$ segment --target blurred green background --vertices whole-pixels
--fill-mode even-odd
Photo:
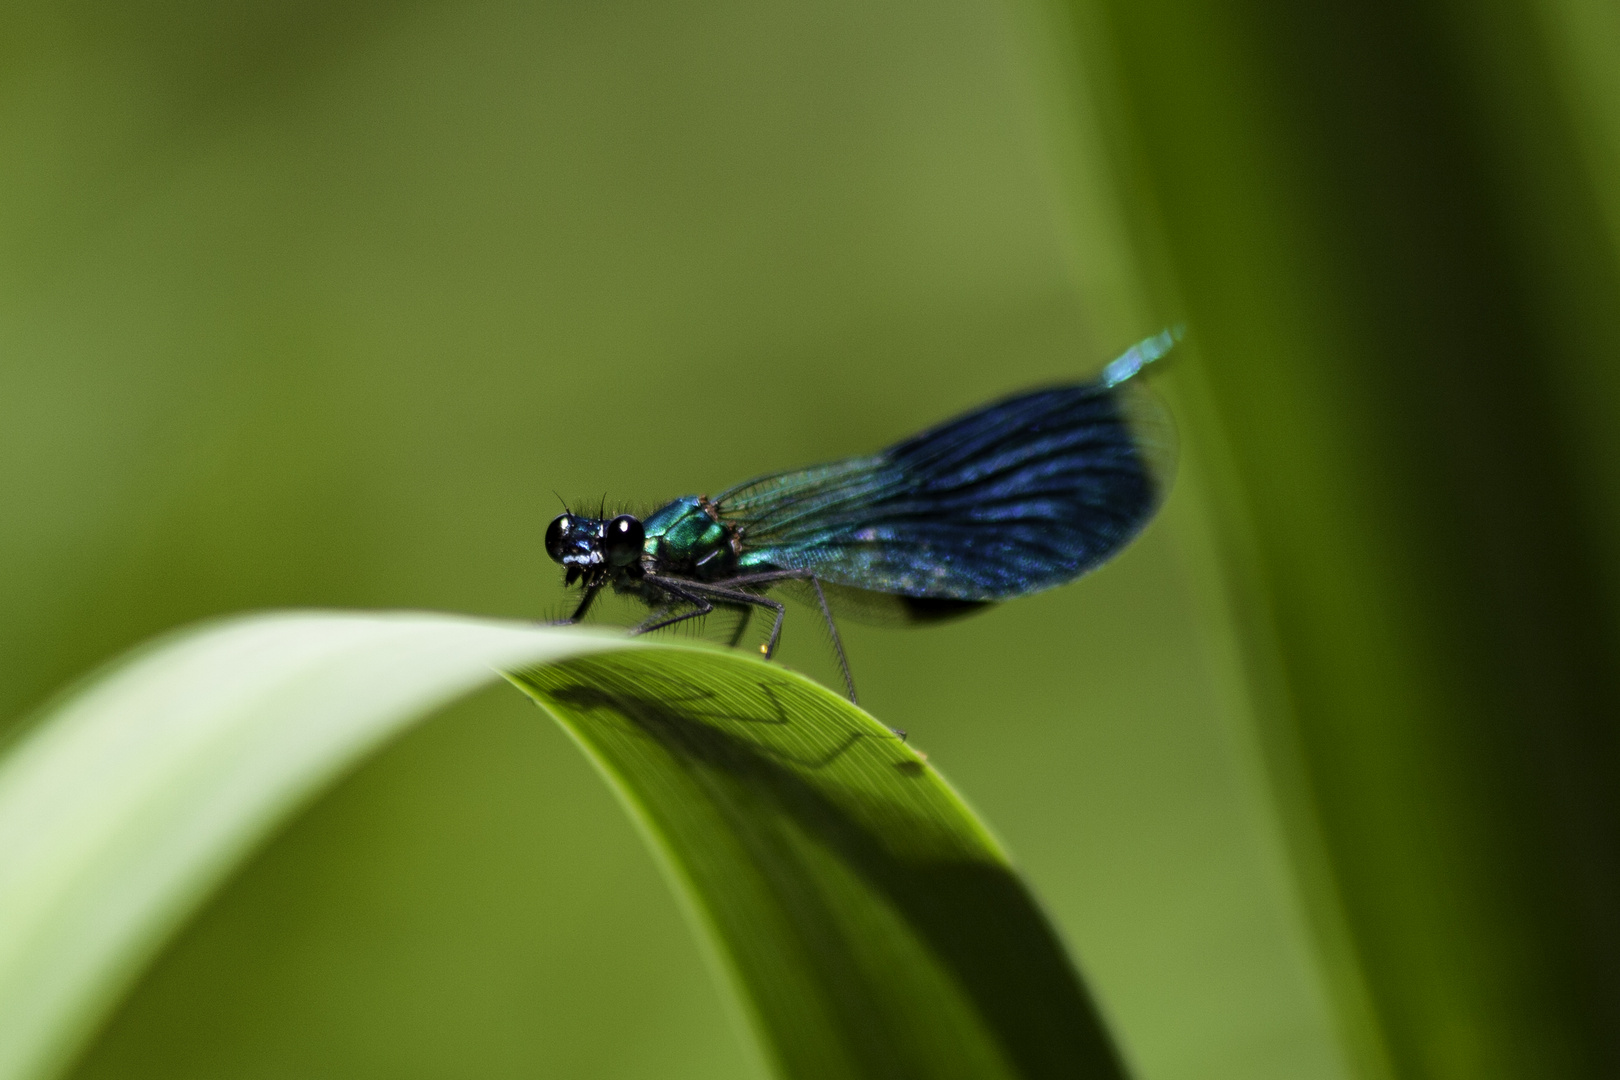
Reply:
[[[1615,509],[1612,245],[1602,201],[1571,178],[1606,161],[1600,32],[1573,35],[1568,65],[1524,62],[1523,5],[1499,3],[1482,19],[1434,0],[1412,26],[1332,6],[1295,18],[1281,4],[705,3],[76,2],[8,4],[0,32],[0,716],[19,717],[76,674],[158,631],[215,613],[291,605],[435,608],[523,618],[554,616],[566,600],[539,540],[562,495],[640,505],[874,447],[1025,384],[1089,374],[1135,339],[1190,315],[1193,347],[1155,379],[1182,420],[1186,444],[1175,491],[1161,519],[1120,559],[1080,584],[923,632],[844,627],[864,705],[923,747],[1006,840],[1066,935],[1135,1067],[1146,1080],[1492,1075],[1490,1026],[1523,1004],[1506,990],[1477,1008],[1457,986],[1503,986],[1483,954],[1544,955],[1527,926],[1578,908],[1595,928],[1614,912],[1604,854],[1584,887],[1544,873],[1545,895],[1495,904],[1491,882],[1541,870],[1470,848],[1496,826],[1472,813],[1512,748],[1445,779],[1474,711],[1580,719],[1558,761],[1611,745]],[[79,1077],[759,1077],[761,1068],[630,824],[560,732],[514,692],[489,692],[434,720],[324,798],[258,857],[172,946],[79,1066]],[[1599,1075],[1579,1040],[1606,1016],[1602,958],[1568,1010],[1525,981],[1563,1058],[1502,1067],[1501,1075]],[[1595,852],[1612,839],[1601,753],[1577,776],[1554,762],[1538,791],[1565,790]],[[1490,629],[1567,625],[1575,668],[1501,666],[1526,648]],[[835,677],[813,617],[790,618],[782,659],[825,680]],[[1549,430],[1565,440],[1500,486],[1470,484],[1472,453],[1494,468]],[[1482,535],[1554,567],[1515,594]],[[1424,884],[1433,851],[1465,850],[1462,894]],[[1498,262],[1519,276],[1503,288],[1446,291],[1460,265],[1487,279]],[[1604,14],[1567,0],[1548,25],[1608,28]],[[1428,603],[1426,573],[1462,563],[1438,588],[1477,604]],[[1515,498],[1551,478],[1571,479],[1516,519]],[[1381,853],[1431,815],[1443,824],[1380,865]],[[1474,923],[1452,902],[1477,884],[1489,915]],[[1571,930],[1544,975],[1592,940]],[[1517,367],[1540,346],[1566,364]],[[1504,669],[1507,691],[1468,681]]]
[[[864,5],[272,4],[73,5],[12,14],[4,69],[3,372],[0,390],[4,713],[14,715],[98,660],[165,628],[213,613],[285,605],[435,608],[528,618],[554,614],[564,594],[539,542],[562,494],[648,504],[767,471],[873,449],[954,411],[1037,381],[1088,374],[1155,325],[1087,305],[1087,281],[1110,273],[1077,257],[1020,25],[994,3]],[[80,1076],[758,1076],[658,872],[603,786],[550,723],[515,693],[489,693],[434,722],[331,795],[274,844],[174,946],[88,1057]],[[867,707],[911,734],[999,830],[1047,900],[1146,1077],[1337,1077],[1337,1059],[1253,788],[1251,756],[1223,712],[1196,584],[1198,527],[1184,492],[1133,550],[1090,580],[950,627],[919,631],[848,627],[848,644]],[[784,661],[835,679],[813,618],[788,623]]]

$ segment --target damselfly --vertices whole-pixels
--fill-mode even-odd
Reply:
[[[775,615],[769,638],[759,649],[769,659],[780,638],[786,608],[767,591],[793,583],[806,590],[824,616],[851,701],[856,693],[829,599],[846,602],[857,612],[887,611],[910,623],[936,621],[1071,581],[1108,559],[1142,529],[1163,498],[1170,454],[1169,421],[1135,376],[1171,348],[1178,334],[1165,331],[1130,348],[1092,381],[1037,389],[973,410],[874,454],[762,477],[713,496],[684,495],[645,517],[562,514],[549,525],[544,543],[551,558],[566,567],[565,584],[582,586],[583,596],[568,622],[580,621],[604,588],[636,598],[651,610],[633,632],[644,633],[727,609],[741,613],[731,644],[740,641],[752,612],[763,607]]]

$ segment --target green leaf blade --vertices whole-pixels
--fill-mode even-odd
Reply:
[[[0,760],[0,1080],[39,1080],[59,1074],[165,941],[247,855],[311,796],[414,722],[504,671],[559,718],[613,783],[675,875],[677,892],[720,957],[762,1044],[782,1077],[1071,1077],[1111,1080],[1124,1074],[1062,946],[994,839],[938,775],[889,731],[835,694],[776,666],[725,651],[634,643],[622,636],[428,614],[281,613],[229,620],[176,634],[93,676],[57,703]]]
[[[286,614],[235,620],[176,635],[114,666],[57,706],[0,765],[0,1078],[52,1076],[178,924],[249,850],[302,801],[406,725],[495,676],[495,668],[623,645],[600,636],[434,615],[367,616],[330,613]]]
[[[698,909],[782,1075],[789,1077],[1118,1077],[1124,1071],[1056,936],[995,841],[940,776],[893,734],[836,695],[790,673],[730,656],[651,651],[569,661],[516,679],[564,723],[613,781]]]

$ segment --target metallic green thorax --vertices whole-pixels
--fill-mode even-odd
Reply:
[[[644,553],[659,573],[695,578],[702,581],[715,581],[731,576],[735,571],[740,550],[740,539],[735,529],[722,524],[709,500],[699,496],[686,496],[673,501],[656,511],[642,522],[645,532]]]

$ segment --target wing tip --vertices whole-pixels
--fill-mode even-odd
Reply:
[[[1177,323],[1133,345],[1104,369],[1100,380],[1103,386],[1112,388],[1135,376],[1142,368],[1166,355],[1185,336],[1185,324]]]

